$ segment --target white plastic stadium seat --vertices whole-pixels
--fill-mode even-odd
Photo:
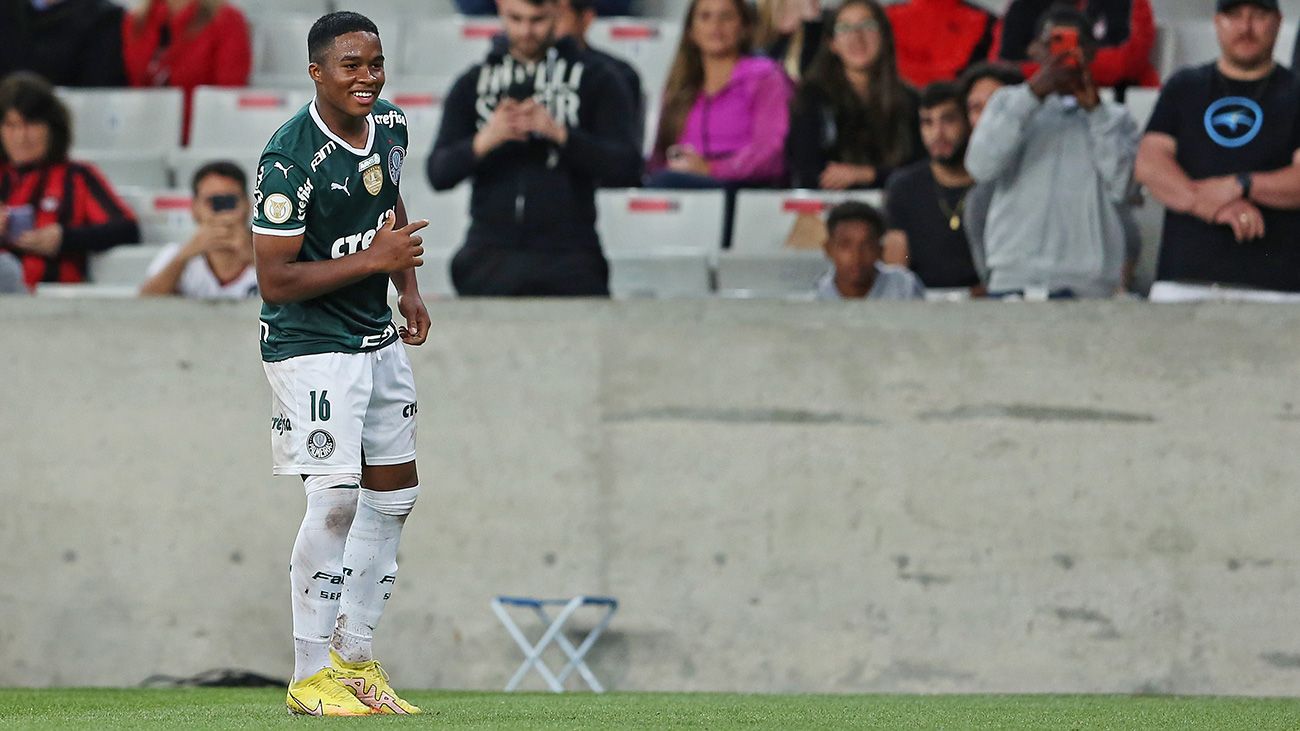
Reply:
[[[408,152],[412,152],[416,149],[431,149],[441,121],[444,90],[432,85],[438,82],[428,81],[417,87],[404,85],[395,88],[386,86],[382,97],[399,107],[407,118],[408,136]],[[418,168],[418,174],[423,175],[423,161]]]
[[[671,298],[708,297],[712,291],[711,257],[691,248],[664,247],[648,251],[617,249],[606,249],[606,255],[610,265],[610,293],[617,298]]]
[[[232,4],[238,6],[252,22],[261,16],[272,15],[297,14],[310,15],[314,19],[333,10],[335,3],[331,0],[231,0]],[[306,36],[302,36],[304,44]]]
[[[685,190],[604,189],[597,192],[598,221],[596,226],[606,252],[616,251],[651,252],[671,248],[689,251],[714,257],[720,249],[725,203],[723,191],[713,190],[690,191]]]
[[[105,174],[114,186],[132,185],[157,187],[167,185],[167,157],[180,143],[184,96],[179,89],[74,89],[60,88],[57,93],[69,108],[73,125],[73,158],[93,163]]]
[[[409,156],[404,169],[402,180],[402,195],[410,220],[427,219],[431,224],[420,232],[426,251],[434,250],[452,252],[459,248],[463,242],[469,223],[470,184],[466,182],[447,192],[435,192],[429,184],[424,174],[425,157]]]
[[[681,20],[660,20],[640,18],[612,17],[595,19],[588,33],[588,41],[594,47],[612,54],[630,63],[639,73],[644,94],[651,95],[657,100],[663,89],[680,38]]]
[[[423,18],[455,15],[457,11],[452,0],[369,0],[360,11],[378,22],[379,17]],[[385,27],[380,25],[381,35],[385,33]]]
[[[139,287],[144,281],[149,265],[164,246],[160,244],[133,245],[118,246],[91,257],[89,273],[91,281],[98,285]]]
[[[401,57],[401,65],[393,71],[395,79],[405,76],[436,76],[455,77],[475,63],[482,61],[490,47],[491,38],[500,31],[499,21],[492,17],[467,17],[456,16],[418,20],[408,27],[407,37],[412,41],[405,44]]]
[[[257,87],[311,88],[312,83],[307,71],[308,61],[306,43],[308,32],[318,16],[309,14],[299,15],[276,14],[251,17],[254,55],[254,82]]]
[[[1144,131],[1153,112],[1160,90],[1152,88],[1131,87],[1126,91],[1125,104],[1136,122],[1140,131]]]
[[[881,208],[883,200],[879,191],[856,191],[830,192],[795,190],[788,191],[751,190],[738,192],[734,218],[735,222],[731,250],[723,251],[718,264],[718,290],[726,296],[804,296],[812,291],[818,278],[829,266],[821,250],[790,249],[785,245],[799,215],[815,215],[823,218],[832,206],[846,200],[859,200]]]
[[[123,192],[123,197],[135,213],[140,226],[142,240],[147,244],[183,243],[192,235],[195,228],[191,211],[192,198],[188,190],[157,190],[129,189]]]
[[[257,175],[257,167],[265,141],[257,145],[244,145],[237,147],[195,147],[183,148],[173,153],[169,160],[175,186],[179,189],[186,189],[190,187],[193,175],[202,166],[213,161],[231,161],[242,169],[248,178],[250,194]]]
[[[202,86],[196,89],[193,100],[193,113],[190,146],[198,148],[220,148],[255,147],[259,153],[275,131],[313,97],[313,92],[306,90],[285,91],[238,89]]]

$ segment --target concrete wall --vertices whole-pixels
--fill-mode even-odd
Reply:
[[[593,659],[597,671],[613,688],[761,691],[1044,691],[1293,694],[1300,679],[1297,571],[1300,464],[1300,310],[1250,307],[1158,307],[1138,304],[854,306],[708,301],[659,303],[438,303],[432,341],[412,354],[419,384],[423,497],[403,539],[400,577],[377,646],[402,687],[500,688],[516,665],[516,651],[487,608],[495,593],[610,592],[624,604]],[[303,501],[297,480],[269,476],[269,394],[257,359],[255,308],[245,305],[3,299],[0,419],[0,685],[133,685],[154,672],[187,675],[222,666],[286,675],[291,665],[286,564]]]

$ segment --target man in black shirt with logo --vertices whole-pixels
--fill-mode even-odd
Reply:
[[[1152,301],[1193,301],[1211,299],[1300,300],[1300,191],[1300,86],[1292,72],[1273,63],[1273,51],[1282,18],[1276,0],[1218,0],[1214,22],[1222,54],[1213,64],[1181,70],[1164,87],[1139,150],[1136,177],[1168,208]]]
[[[967,194],[975,184],[963,164],[971,129],[963,104],[961,89],[956,84],[940,82],[925,87],[920,98],[920,133],[929,158],[901,169],[890,178],[886,188],[887,210],[890,229],[884,244],[892,263],[905,263],[918,276],[930,293],[947,290],[958,296],[982,292],[981,283],[963,227],[963,214]]]

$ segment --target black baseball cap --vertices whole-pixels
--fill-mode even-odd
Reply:
[[[1268,10],[1281,12],[1277,0],[1217,0],[1217,5],[1216,12],[1221,13],[1226,12],[1239,5],[1246,4],[1252,4]]]

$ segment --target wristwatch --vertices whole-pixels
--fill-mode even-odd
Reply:
[[[1249,201],[1253,182],[1253,176],[1249,173],[1238,173],[1236,178],[1242,189],[1242,198]]]

